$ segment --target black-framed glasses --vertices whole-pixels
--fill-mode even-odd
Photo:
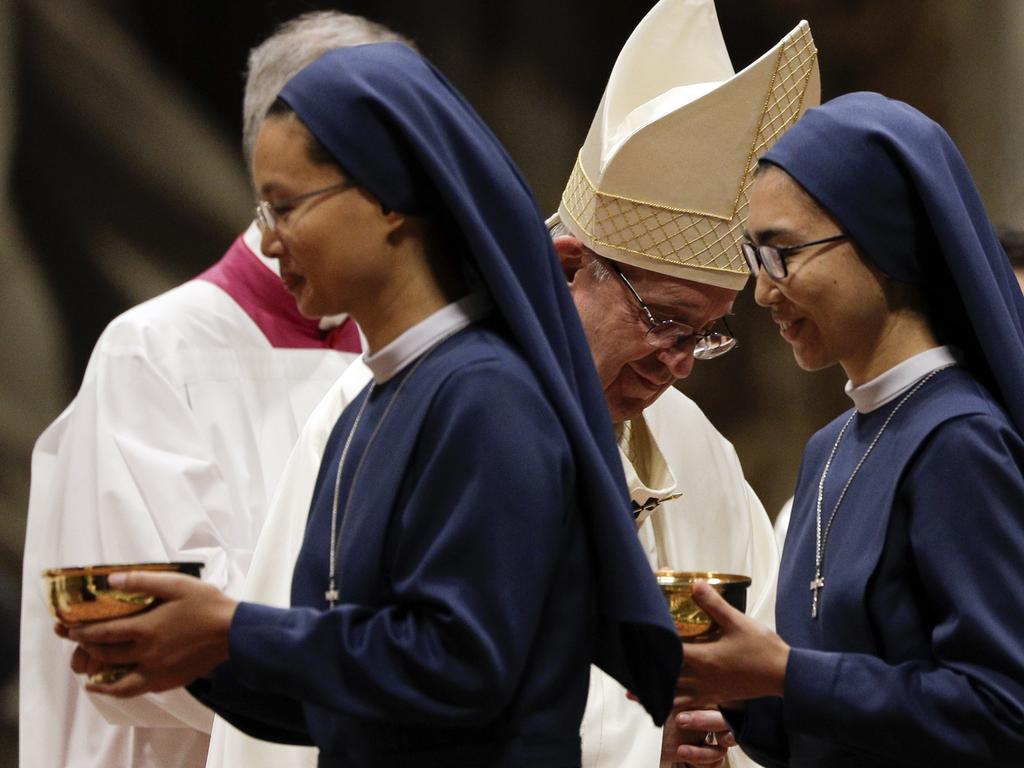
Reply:
[[[808,242],[790,246],[755,245],[749,241],[740,242],[741,249],[752,275],[756,278],[762,267],[772,279],[782,279],[788,276],[788,271],[785,260],[792,253],[812,246],[835,242],[849,238],[847,234],[841,233],[832,236]]]
[[[733,337],[723,317],[721,321],[725,329],[725,333],[713,328],[704,332],[680,321],[671,319],[658,319],[618,267],[612,262],[612,268],[638,303],[650,327],[645,336],[645,340],[650,346],[661,349],[667,349],[684,343],[695,336],[697,340],[693,353],[694,359],[707,360],[718,357],[734,349],[738,344],[737,338]]]
[[[296,195],[271,203],[265,200],[259,200],[255,206],[257,222],[264,231],[276,234],[279,223],[285,216],[296,208],[299,203],[317,196],[329,193],[343,191],[356,185],[348,179],[325,187]]]

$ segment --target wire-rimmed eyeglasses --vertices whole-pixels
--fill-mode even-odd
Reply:
[[[264,231],[276,234],[279,222],[289,213],[295,209],[298,204],[313,197],[333,192],[339,192],[355,186],[352,181],[346,180],[328,186],[282,199],[274,203],[264,200],[259,200],[256,204],[255,209],[257,222]]]
[[[782,279],[788,276],[788,271],[785,259],[792,253],[812,246],[835,242],[848,238],[847,234],[841,233],[832,236],[800,244],[789,246],[755,245],[749,241],[740,242],[741,249],[753,277],[757,276],[762,267],[772,279]]]
[[[693,353],[694,359],[707,360],[718,357],[734,349],[739,342],[733,337],[723,317],[721,321],[725,329],[725,333],[714,329],[702,331],[680,321],[671,319],[658,319],[618,267],[612,262],[612,268],[638,303],[650,327],[645,336],[645,340],[650,346],[661,349],[666,349],[685,342],[695,336],[697,340]]]

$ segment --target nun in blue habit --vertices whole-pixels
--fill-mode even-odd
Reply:
[[[809,111],[764,157],[752,197],[744,254],[757,277],[755,299],[769,310],[801,368],[816,370],[839,362],[848,376],[853,407],[811,438],[803,457],[779,578],[776,634],[739,614],[702,588],[698,599],[727,626],[722,641],[687,650],[681,684],[686,702],[722,702],[743,750],[766,766],[873,768],[883,766],[1020,766],[1024,760],[1024,301],[961,156],[944,129],[908,105],[876,94],[856,92]]]
[[[399,44],[384,43],[337,50],[323,56],[287,83],[260,134],[253,159],[265,253],[280,260],[282,278],[309,316],[349,312],[367,335],[373,381],[340,416],[326,448],[294,577],[291,609],[236,602],[209,586],[183,577],[131,574],[121,587],[157,593],[164,603],[141,617],[74,629],[76,672],[113,662],[137,665],[123,680],[90,689],[123,697],[193,682],[189,690],[239,728],[261,739],[318,746],[321,766],[577,766],[580,761],[579,729],[593,660],[633,692],[659,724],[669,712],[682,656],[678,639],[635,533],[607,410],[582,329],[544,225],[527,186],[497,140],[444,77],[419,55]]]

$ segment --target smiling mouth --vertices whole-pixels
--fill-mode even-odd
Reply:
[[[788,341],[792,341],[799,333],[800,328],[802,324],[802,319],[787,321],[777,320],[777,322],[781,336]]]
[[[284,286],[289,292],[294,292],[301,286],[305,279],[294,273],[286,272],[282,272],[281,279]]]
[[[635,368],[632,369],[632,370],[636,378],[642,386],[652,391],[656,391],[664,388],[669,382],[662,381],[658,381],[647,376]]]

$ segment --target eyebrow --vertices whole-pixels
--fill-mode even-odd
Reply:
[[[692,324],[691,319],[691,314],[702,312],[705,308],[705,304],[684,299],[670,299],[666,301],[644,299],[651,309],[659,319],[671,319],[681,321],[685,321],[688,325]]]
[[[272,179],[264,183],[256,192],[264,199],[269,199],[273,196],[287,200],[287,199],[296,195],[293,188],[289,183],[276,179]]]
[[[704,308],[703,304],[697,302],[689,301],[685,299],[676,299],[663,302],[659,301],[657,303],[658,306],[672,307],[674,309],[682,310],[699,311]]]
[[[276,182],[272,181],[266,183],[254,190],[257,196],[263,199],[266,199],[276,192],[280,192],[280,185]]]
[[[744,227],[743,234],[750,241],[762,245],[767,244],[780,237],[789,236],[793,234],[792,230],[784,228],[772,228],[756,231],[756,240]]]
[[[635,288],[642,300],[652,311],[662,319],[686,320],[689,325],[689,314],[703,312],[706,308],[706,302],[696,299],[689,299],[685,297],[675,297],[655,298],[649,295],[644,295],[644,287]],[[682,311],[683,315],[675,314]]]

